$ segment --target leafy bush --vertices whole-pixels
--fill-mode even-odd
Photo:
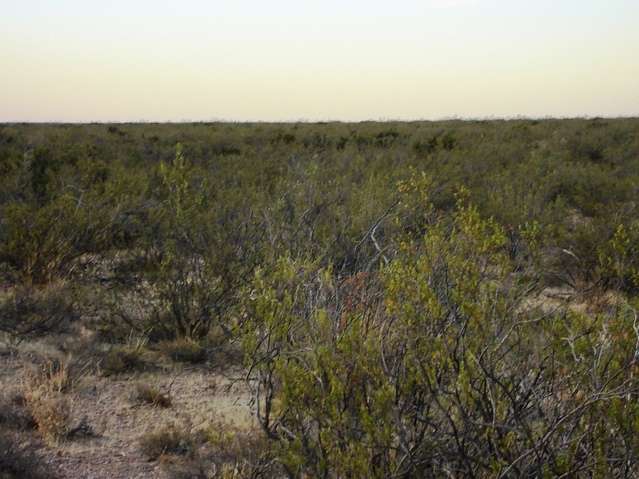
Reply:
[[[225,352],[212,361],[224,365],[241,346],[248,365],[256,417],[264,436],[248,440],[259,450],[241,458],[230,445],[229,459],[215,464],[230,474],[234,454],[241,464],[236,473],[334,477],[392,476],[529,477],[589,475],[628,477],[636,475],[634,355],[638,344],[635,326],[638,286],[637,244],[638,119],[331,123],[282,125],[205,123],[186,125],[0,125],[0,330],[19,336],[65,330],[76,320],[112,344],[100,363],[108,375],[149,366],[148,355],[156,349],[180,361],[202,361],[208,353]]]
[[[587,469],[603,476],[634,474],[635,453],[626,445],[635,442],[632,427],[639,411],[631,405],[636,391],[632,367],[639,336],[632,320],[633,308],[624,308],[594,317],[564,309],[548,315],[529,303],[529,294],[538,287],[535,277],[513,276],[507,236],[495,221],[482,219],[476,208],[468,204],[462,191],[455,210],[443,216],[436,209],[425,207],[427,231],[420,235],[412,233],[399,241],[397,258],[381,270],[383,303],[352,313],[344,328],[332,305],[330,280],[311,263],[283,258],[268,275],[257,274],[247,303],[244,344],[254,386],[256,418],[267,436],[281,444],[277,456],[289,474],[335,477],[437,476],[451,474],[457,477],[530,477],[571,475]],[[419,187],[424,183],[416,180],[407,187]]]

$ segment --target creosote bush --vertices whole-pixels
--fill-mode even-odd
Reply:
[[[429,205],[427,191],[412,191],[429,185],[419,178],[406,185],[408,197],[426,202],[420,208],[425,228],[398,238],[396,257],[380,270],[382,302],[372,297],[370,307],[351,311],[346,324],[335,316],[331,289],[318,266],[301,259],[283,258],[267,273],[257,273],[247,302],[244,344],[255,397],[254,413],[265,435],[281,445],[276,455],[289,476],[346,477],[567,477],[587,470],[603,477],[630,477],[637,474],[634,425],[639,418],[634,399],[638,392],[634,374],[635,353],[639,347],[639,328],[636,310],[628,302],[595,317],[563,307],[546,314],[526,302],[539,287],[539,276],[514,272],[506,231],[492,219],[484,219],[461,190],[454,210],[443,213]],[[530,230],[526,247],[532,252],[535,234]]]
[[[639,152],[638,119],[605,119],[290,124],[0,125],[0,329],[16,341],[50,333],[70,331],[80,323],[112,348],[100,360],[100,369],[110,375],[152,367],[153,351],[193,364],[204,360],[223,368],[243,354],[256,422],[255,449],[242,455],[234,445],[227,459],[216,464],[218,474],[304,477],[632,477],[637,475],[636,351],[639,266],[637,259]],[[240,432],[229,444],[244,442]],[[170,434],[157,441],[172,443]]]

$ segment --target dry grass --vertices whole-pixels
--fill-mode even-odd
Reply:
[[[137,337],[109,349],[127,348],[144,367],[124,370],[125,374],[104,374],[101,364],[108,347],[87,331],[81,334],[49,335],[43,338],[28,338],[14,345],[9,343],[0,354],[0,382],[6,386],[0,395],[0,432],[5,429],[29,439],[29,448],[54,470],[66,477],[165,479],[228,477],[248,477],[251,458],[234,465],[232,457],[243,457],[240,452],[253,456],[255,450],[242,438],[256,429],[247,406],[250,397],[240,367],[230,366],[221,369],[207,362],[199,364],[176,364],[154,348],[149,348]],[[227,441],[224,451],[216,450],[214,429],[228,433],[221,442]],[[10,454],[27,445],[21,438]],[[237,441],[232,437],[236,430],[239,435]],[[166,426],[148,429],[155,424]]]
[[[148,340],[148,335],[143,335],[135,336],[131,334],[126,344],[118,345],[113,345],[102,359],[100,365],[102,373],[112,376],[125,372],[143,368],[145,363],[142,359]]]
[[[201,363],[205,361],[207,357],[206,350],[198,343],[192,339],[184,338],[181,338],[170,341],[166,341],[158,345],[159,351],[173,360],[179,362],[185,362],[195,364]]]
[[[139,438],[139,441],[142,452],[152,460],[164,461],[170,455],[186,457],[194,457],[199,446],[202,442],[202,435],[194,432],[189,424],[170,423],[155,428],[151,431],[144,434]]]
[[[219,418],[206,428],[194,431],[189,425],[177,426],[173,424],[162,426],[141,437],[140,444],[145,454],[161,463],[171,479],[246,478],[244,477],[281,478],[284,474],[277,462],[273,460],[273,444],[258,431],[246,429],[230,421]]]
[[[69,430],[74,398],[69,393],[71,389],[71,381],[68,375],[68,362],[46,361],[36,370],[26,374],[23,381],[22,390],[26,405],[30,411],[40,433],[49,445],[57,445]]]
[[[260,431],[230,422],[222,418],[218,418],[205,432],[207,443],[212,453],[209,458],[210,462],[209,468],[214,471],[213,477],[226,477],[230,478],[241,477],[283,477],[283,472],[273,460],[272,442],[263,435]]]
[[[136,390],[134,398],[136,401],[143,404],[166,408],[170,407],[172,403],[169,394],[164,392],[160,386],[152,385],[147,382],[138,382],[136,386]]]

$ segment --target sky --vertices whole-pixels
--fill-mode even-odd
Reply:
[[[333,121],[400,120],[471,118],[639,116],[639,0],[225,0],[101,0],[0,0],[0,122]]]

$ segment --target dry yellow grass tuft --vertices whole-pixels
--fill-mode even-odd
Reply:
[[[164,393],[161,387],[144,382],[139,382],[136,387],[135,400],[143,404],[166,408],[170,407],[172,403],[171,399],[168,393]]]
[[[142,452],[152,460],[163,461],[166,457],[171,455],[187,457],[193,457],[198,447],[202,442],[201,434],[192,431],[190,425],[186,424],[181,424],[171,423],[156,427],[151,431],[144,434],[139,438],[139,441]]]
[[[49,445],[57,445],[69,430],[74,398],[69,393],[72,385],[68,373],[68,362],[46,361],[36,370],[26,374],[23,381],[22,388],[23,396],[40,433]]]

